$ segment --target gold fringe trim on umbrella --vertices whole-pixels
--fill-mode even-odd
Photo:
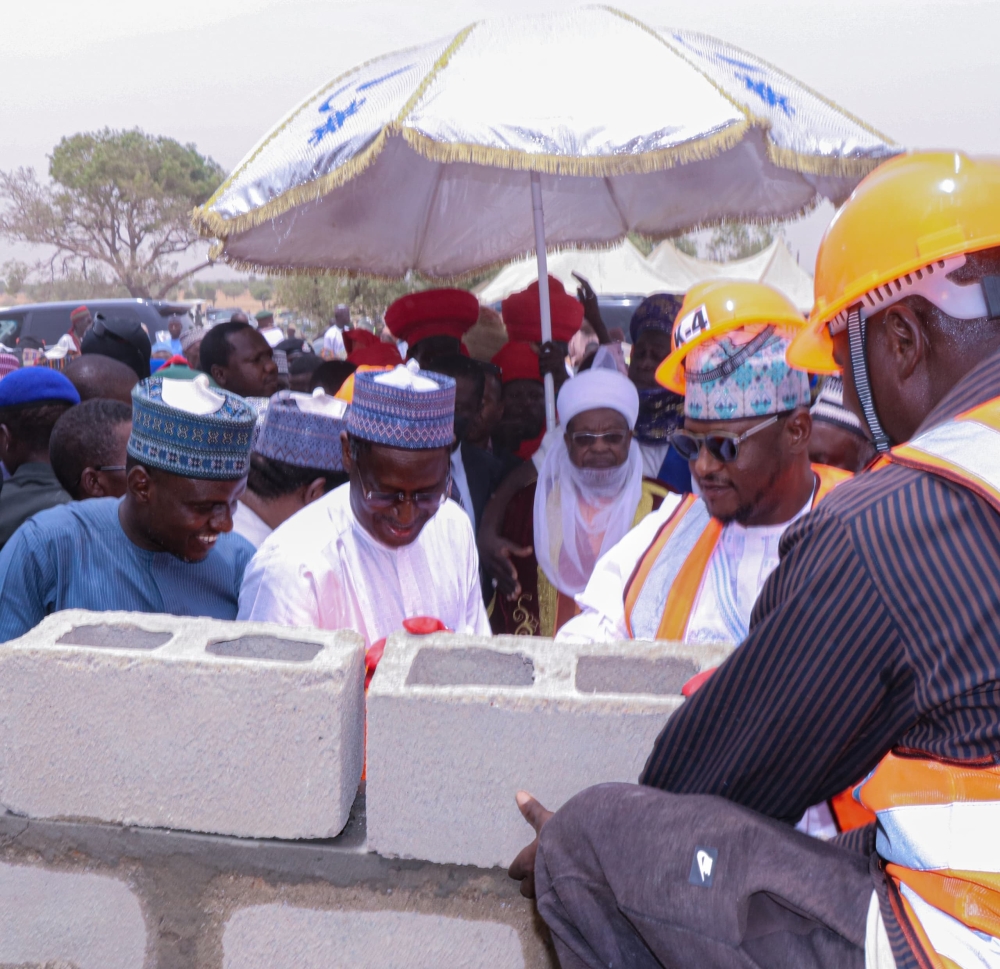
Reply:
[[[535,171],[546,174],[604,178],[629,174],[645,174],[711,158],[735,147],[746,135],[749,128],[747,122],[738,122],[706,136],[670,147],[636,155],[621,155],[571,157],[515,151],[471,144],[438,142],[409,127],[399,128],[394,124],[382,129],[368,148],[333,171],[313,181],[294,187],[247,213],[227,219],[205,206],[197,208],[192,212],[192,222],[202,236],[224,239],[247,231],[300,205],[316,201],[360,175],[376,160],[389,136],[401,136],[415,152],[435,163],[469,163],[510,170]]]
[[[898,152],[877,157],[865,156],[860,157],[813,155],[805,154],[776,145],[768,138],[765,144],[769,160],[779,167],[810,175],[859,179],[864,177],[884,162],[895,156]]]
[[[764,217],[753,215],[720,217],[715,219],[703,220],[674,229],[667,233],[654,235],[632,230],[613,239],[601,242],[569,241],[545,247],[547,252],[554,254],[573,249],[585,251],[608,251],[617,247],[632,233],[653,242],[676,238],[687,233],[714,228],[734,221],[757,226],[768,226],[803,217],[813,211],[820,203],[819,196],[814,196],[810,201],[801,206],[779,215]],[[213,257],[240,271],[279,277],[300,276],[339,276],[347,278],[361,278],[387,282],[396,282],[405,278],[409,271],[398,274],[387,274],[342,267],[274,266],[232,256],[225,252],[223,239],[209,250]],[[513,263],[535,255],[535,248],[527,248],[510,256],[479,265],[462,273],[439,276],[420,270],[415,272],[423,278],[444,285],[451,283],[460,284],[478,275],[498,272]]]
[[[712,158],[736,146],[745,136],[750,127],[744,122],[737,122],[719,131],[670,147],[633,155],[611,155],[567,156],[519,151],[465,143],[440,143],[411,128],[404,128],[400,134],[416,152],[429,160],[440,163],[467,163],[511,170],[521,170],[546,174],[604,178],[630,174],[645,174]]]

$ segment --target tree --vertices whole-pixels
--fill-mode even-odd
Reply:
[[[707,258],[719,262],[748,258],[768,247],[775,240],[772,233],[767,227],[739,222],[724,222],[714,232],[707,246]]]
[[[3,274],[6,292],[12,295],[15,295],[22,291],[25,283],[30,272],[30,267],[21,261],[11,260],[4,264],[0,270]]]
[[[252,298],[260,302],[265,309],[267,302],[271,300],[273,296],[273,290],[269,280],[252,280],[249,285],[249,290]]]
[[[13,241],[51,246],[55,251],[48,262],[51,275],[79,273],[88,279],[88,266],[102,269],[111,276],[109,281],[137,297],[162,296],[189,275],[211,264],[210,260],[180,271],[174,258],[190,250],[199,240],[189,218],[192,208],[206,201],[225,177],[218,163],[199,154],[194,145],[183,145],[172,139],[147,135],[139,130],[119,131],[106,130],[63,138],[54,149],[49,163],[50,184],[41,184],[31,167],[0,173],[0,201],[7,205],[0,215],[0,234]]]

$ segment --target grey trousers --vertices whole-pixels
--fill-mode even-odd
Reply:
[[[543,828],[534,869],[538,910],[551,930],[562,969],[751,969],[864,969],[865,930],[872,885],[867,856],[799,833],[787,826],[717,797],[669,794],[637,785],[605,784],[583,791],[560,809]]]

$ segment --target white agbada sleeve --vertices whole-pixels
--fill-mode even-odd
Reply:
[[[617,544],[598,560],[585,590],[574,598],[581,611],[560,628],[555,637],[557,641],[584,643],[610,642],[630,639],[625,623],[624,599],[625,587],[639,560],[654,539],[658,531],[673,513],[682,500],[682,495],[669,494],[656,512],[649,514]]]

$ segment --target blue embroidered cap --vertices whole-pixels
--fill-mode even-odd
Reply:
[[[693,348],[684,361],[686,389],[684,403],[684,416],[699,420],[735,420],[781,413],[810,404],[809,376],[806,372],[789,368],[784,355],[794,335],[770,325],[755,325],[733,330]]]
[[[683,297],[665,293],[657,293],[644,298],[632,315],[629,326],[629,331],[632,344],[635,344],[641,332],[647,329],[656,329],[670,335],[676,318],[683,304]]]
[[[192,380],[177,380],[156,376],[140,381],[132,390],[133,412],[132,429],[127,448],[128,455],[145,466],[160,469],[185,477],[219,480],[236,480],[248,473],[252,434],[256,421],[256,411],[241,397],[220,388],[210,387],[207,376],[203,374]]]
[[[340,435],[345,426],[345,416],[348,406],[344,401],[325,394],[320,387],[312,396],[283,390],[273,397],[266,411],[253,450],[264,457],[301,467],[343,472],[342,450]]]
[[[427,449],[450,446],[454,439],[455,381],[452,377],[399,365],[392,371],[359,371],[355,373],[353,399],[347,418],[347,430],[352,436],[382,445],[410,449]]]

